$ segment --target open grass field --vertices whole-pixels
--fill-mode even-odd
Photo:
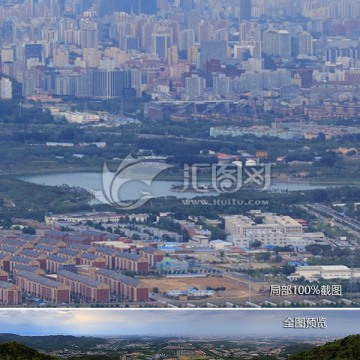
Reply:
[[[199,289],[205,289],[208,287],[214,288],[218,288],[225,287],[225,291],[220,291],[215,294],[214,298],[242,298],[248,295],[248,286],[235,280],[222,277],[206,277],[204,278],[179,278],[143,279],[142,283],[150,289],[150,292],[154,287],[158,288],[160,293],[164,293],[170,290],[186,290],[190,287],[195,287]]]

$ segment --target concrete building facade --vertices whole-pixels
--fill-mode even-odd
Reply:
[[[107,284],[110,288],[111,293],[118,295],[124,299],[135,302],[138,301],[147,301],[149,297],[149,291],[147,287],[143,286],[139,280],[126,276],[111,270],[103,269],[98,269],[96,272],[96,279],[101,282]]]
[[[65,284],[55,281],[49,279],[43,276],[40,276],[28,271],[20,271],[16,273],[15,281],[16,279],[16,284],[22,291],[33,295],[34,296],[56,303],[70,303],[70,288]]]

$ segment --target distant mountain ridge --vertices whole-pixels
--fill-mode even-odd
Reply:
[[[118,358],[115,353],[96,355],[85,355],[88,350],[95,347],[99,344],[103,344],[109,342],[105,339],[93,337],[79,337],[63,335],[41,336],[23,336],[12,334],[0,334],[0,360],[61,360],[63,358],[44,354],[41,352],[64,349],[79,350],[83,350],[84,354],[71,357],[71,359],[92,360],[104,359],[113,359]],[[297,345],[291,345],[293,351],[298,354],[288,356],[286,360],[360,360],[360,335],[352,335],[341,339],[326,343],[325,345],[319,346],[302,352],[296,351]],[[261,358],[272,359],[276,359],[274,355],[269,355]],[[301,341],[298,346],[302,346]],[[283,360],[284,355],[280,356]]]
[[[15,342],[8,342],[0,345],[0,359],[3,360],[61,360],[60,358],[48,355],[43,354],[29,347],[19,343]]]
[[[360,335],[352,335],[344,338],[340,339],[301,353],[299,354],[290,356],[287,360],[353,360],[360,360]]]
[[[35,336],[22,336],[8,333],[4,333],[0,335],[0,344],[11,342],[16,342],[30,347],[41,351],[45,351],[60,350],[65,348],[69,348],[81,350],[87,350],[92,348],[99,344],[103,344],[108,343],[106,339],[94,337],[84,337],[86,336],[79,337],[68,335]]]

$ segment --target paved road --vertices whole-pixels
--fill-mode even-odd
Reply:
[[[342,214],[335,210],[325,205],[319,204],[314,204],[312,205],[307,205],[311,208],[314,209],[314,210],[327,215],[331,217],[341,224],[344,224],[355,230],[360,233],[360,222],[354,219]]]
[[[325,205],[319,204],[308,204],[307,206],[309,211],[319,218],[324,220],[324,222],[328,222],[328,218],[324,217],[324,215],[329,217],[341,228],[352,234],[355,239],[360,238],[360,222],[357,220],[349,217],[340,213]],[[349,246],[357,247],[360,245],[356,239],[352,241],[348,239]]]

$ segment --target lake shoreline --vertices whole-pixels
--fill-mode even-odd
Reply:
[[[191,186],[188,187],[189,191],[175,191],[177,186],[182,187],[183,181],[183,177],[175,176],[159,175],[152,182],[145,179],[117,178],[116,185],[117,189],[109,188],[108,191],[115,191],[122,196],[124,200],[132,199],[141,197],[143,192],[147,192],[156,197],[193,198],[199,196],[215,196],[220,194],[215,191],[201,191],[191,190]],[[28,174],[12,176],[19,180],[40,185],[51,186],[60,186],[65,185],[71,187],[79,187],[91,193],[102,191],[103,187],[102,172],[78,171],[69,171],[67,172],[50,172],[39,174]],[[279,192],[308,191],[320,189],[327,189],[333,187],[340,187],[340,184],[335,184],[311,183],[307,181],[287,179],[279,179],[277,178],[272,180],[270,187],[264,191],[276,193]],[[209,177],[199,177],[198,184],[211,185]],[[114,186],[111,180],[109,187]]]
[[[19,179],[23,177],[52,176],[69,174],[69,175],[78,173],[81,174],[102,174],[102,168],[100,171],[98,167],[88,167],[86,168],[71,168],[47,169],[37,170],[34,173],[34,170],[4,173],[0,173],[0,177],[13,177]],[[360,180],[355,182],[355,180],[344,183],[334,180],[322,179],[316,181],[293,178],[281,178],[281,176],[275,176],[272,180],[272,184],[275,185],[283,184],[315,187],[318,186],[323,187],[356,186],[360,186]],[[160,174],[154,178],[159,181],[182,183],[184,179],[181,175]],[[209,182],[211,179],[209,175],[199,175],[198,178],[201,182]],[[139,178],[139,180],[148,180],[145,178]]]

